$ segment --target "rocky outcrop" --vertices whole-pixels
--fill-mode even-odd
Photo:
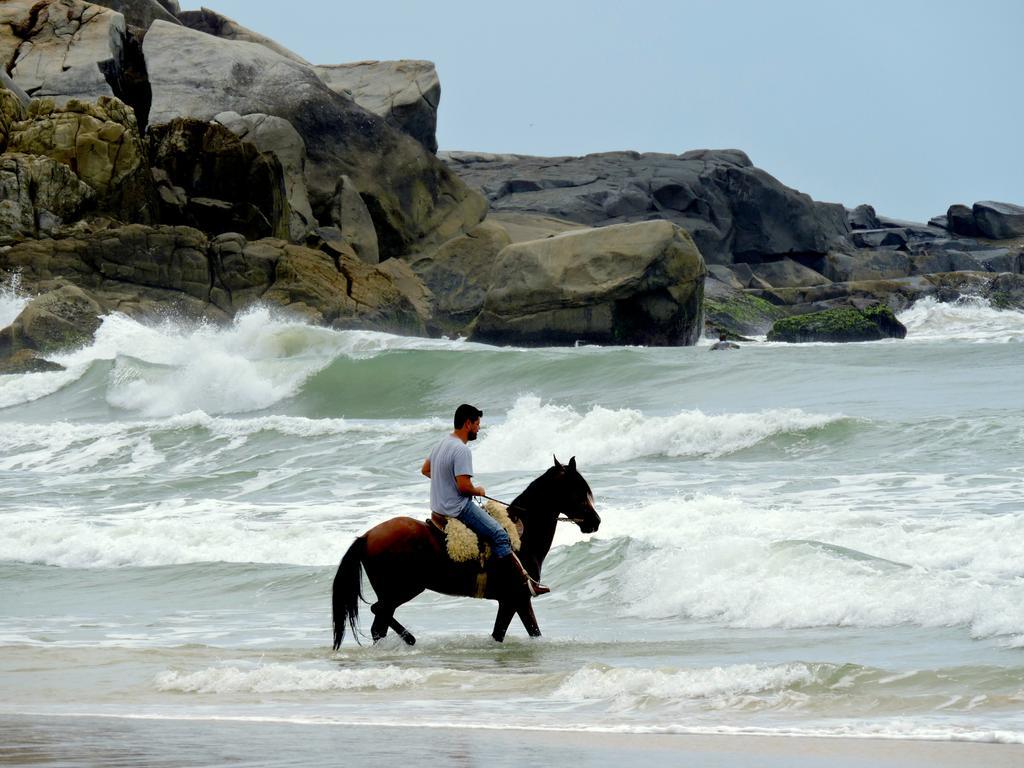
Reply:
[[[851,307],[834,309],[786,318],[776,322],[767,336],[768,341],[797,343],[814,342],[840,342],[873,341],[888,338],[905,338],[907,330],[896,318],[891,309],[882,305],[875,305],[861,310]]]
[[[709,279],[705,281],[704,296],[705,334],[716,337],[723,332],[732,337],[760,336],[767,334],[774,322],[786,316],[787,312],[782,308],[749,292],[716,279]],[[715,268],[709,266],[709,271]]]
[[[5,152],[0,158],[0,243],[9,243],[20,239],[53,236],[65,220],[74,221],[90,206],[95,196],[94,191],[74,174],[68,166],[46,157]]]
[[[487,292],[491,284],[491,273],[498,255],[512,241],[507,232],[500,224],[486,220],[464,236],[450,240],[433,253],[410,261],[410,266],[432,292],[434,299],[434,323],[446,333],[461,333],[482,309]]]
[[[691,345],[699,336],[705,265],[697,248],[686,231],[668,222],[659,221],[572,232],[546,239],[510,245],[501,251],[494,267],[484,306],[472,329],[471,338],[488,342],[533,345],[588,343],[609,344]]]
[[[428,61],[402,60],[398,61],[367,61],[345,64],[314,67],[317,74],[334,91],[351,99],[364,108],[383,118],[389,125],[415,138],[430,152],[436,152],[438,148],[436,137],[437,113],[441,92],[440,82],[434,64]]]
[[[165,4],[156,0],[89,0],[92,4],[104,6],[121,14],[128,25],[145,31],[154,21],[159,20],[175,24],[179,23],[174,12]]]
[[[0,86],[0,152],[6,151],[9,137],[12,127],[15,123],[24,119],[28,100],[23,101],[16,92]]]
[[[792,259],[785,258],[781,260],[750,265],[750,269],[753,275],[764,284],[773,287],[786,287],[819,285],[831,282],[831,280],[820,273]]]
[[[304,173],[306,161],[305,143],[291,124],[280,118],[262,114],[239,115],[233,112],[225,112],[216,116],[215,120],[224,125],[243,141],[252,143],[259,151],[274,154],[282,167],[288,205],[290,210],[289,229],[289,240],[300,244],[315,232],[317,223],[311,209],[306,190]]]
[[[291,220],[282,165],[273,154],[261,152],[251,142],[244,142],[222,124],[177,118],[168,124],[152,126],[148,136],[150,161],[153,167],[164,172],[170,180],[173,198],[163,195],[162,217],[164,221],[192,226],[210,234],[238,232],[250,239],[266,237],[288,239]],[[173,187],[184,190],[185,205],[179,208],[180,196]]]
[[[221,39],[251,43],[262,46],[279,55],[304,65],[309,65],[306,60],[268,37],[247,28],[230,18],[204,7],[197,11],[179,11],[176,15],[179,22],[189,28]]]
[[[224,111],[275,115],[291,122],[305,142],[309,159],[306,171],[307,187],[313,211],[321,222],[327,221],[339,177],[346,174],[354,181],[373,218],[382,258],[420,252],[436,246],[478,224],[485,212],[487,204],[414,140],[397,132],[377,117],[327,88],[311,68],[252,43],[219,39],[181,27],[155,21],[147,34],[144,49],[153,95],[150,123],[165,123],[176,117],[190,117],[205,121]]]
[[[53,97],[59,104],[71,99],[94,99],[102,95],[111,96],[115,95],[107,79],[116,77],[122,68],[126,33],[124,17],[110,9],[76,0],[5,0],[0,6],[0,55],[14,81],[32,97]]]
[[[95,104],[72,100],[60,107],[51,99],[32,100],[26,119],[13,125],[8,138],[7,152],[44,156],[65,165],[95,192],[95,205],[97,210],[125,221],[146,223],[154,220],[156,213],[155,195],[149,173],[148,160],[132,110],[116,99],[102,96]]]
[[[845,243],[848,227],[843,206],[820,203],[788,187],[756,167],[738,150],[700,150],[679,155],[618,152],[575,157],[550,158],[453,152],[440,154],[467,183],[485,193],[493,210],[525,212],[561,218],[591,226],[662,218],[688,230],[708,263],[722,264],[770,261],[786,256],[827,253],[837,240]]]
[[[88,338],[98,324],[97,316],[114,310],[142,319],[165,316],[170,311],[183,318],[225,320],[258,300],[279,306],[315,322],[341,328],[368,328],[423,335],[427,321],[421,301],[426,290],[409,270],[392,272],[362,263],[351,250],[336,256],[269,238],[250,242],[239,234],[226,234],[209,241],[205,234],[190,227],[129,225],[85,232],[59,240],[29,240],[0,251],[0,274],[19,272],[24,290],[46,294],[69,286],[83,293],[92,303],[73,324]],[[49,350],[56,347],[18,342],[23,347]],[[57,334],[52,337],[66,347],[70,336]],[[19,345],[8,344],[8,352]]]

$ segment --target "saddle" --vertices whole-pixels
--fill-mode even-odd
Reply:
[[[458,520],[433,512],[427,522],[444,536],[448,555],[453,562],[462,563],[474,560],[485,561],[490,555],[490,546],[485,543],[481,548],[481,540],[479,536]],[[522,521],[512,520],[507,510],[508,506],[489,500],[481,506],[487,513],[506,529],[509,535],[513,551],[519,551],[523,529]]]

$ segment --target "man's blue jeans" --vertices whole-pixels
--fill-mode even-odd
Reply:
[[[491,543],[494,555],[499,558],[504,557],[512,553],[511,543],[508,533],[497,521],[470,499],[456,518],[473,531]]]

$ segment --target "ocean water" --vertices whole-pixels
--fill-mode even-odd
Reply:
[[[739,351],[629,348],[517,349],[310,327],[257,307],[226,328],[172,322],[147,327],[120,315],[106,317],[93,345],[55,358],[66,372],[0,377],[0,722],[37,725],[77,718],[344,725],[628,733],[752,733],[1024,743],[1024,313],[925,300],[900,316],[910,331],[907,340],[850,345],[745,344]],[[544,637],[531,641],[516,620],[502,645],[489,639],[494,603],[423,594],[396,614],[420,641],[411,648],[392,636],[376,646],[347,639],[339,652],[331,652],[330,590],[337,562],[355,536],[393,515],[425,516],[428,490],[419,465],[463,400],[484,408],[484,429],[473,447],[478,478],[494,496],[510,499],[558,458],[576,457],[604,522],[593,536],[561,525],[543,574],[553,593],[534,602]],[[0,290],[0,326],[25,304],[16,285]],[[69,726],[63,746],[83,738]]]

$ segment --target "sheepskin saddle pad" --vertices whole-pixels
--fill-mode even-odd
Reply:
[[[453,518],[447,518],[444,530],[448,555],[455,562],[466,562],[481,558],[481,542],[479,537],[463,523]],[[513,550],[518,552],[521,542],[519,530],[508,514],[506,506],[496,502],[488,500],[481,507],[496,520],[508,532]],[[490,548],[486,545],[486,555],[489,555]]]

